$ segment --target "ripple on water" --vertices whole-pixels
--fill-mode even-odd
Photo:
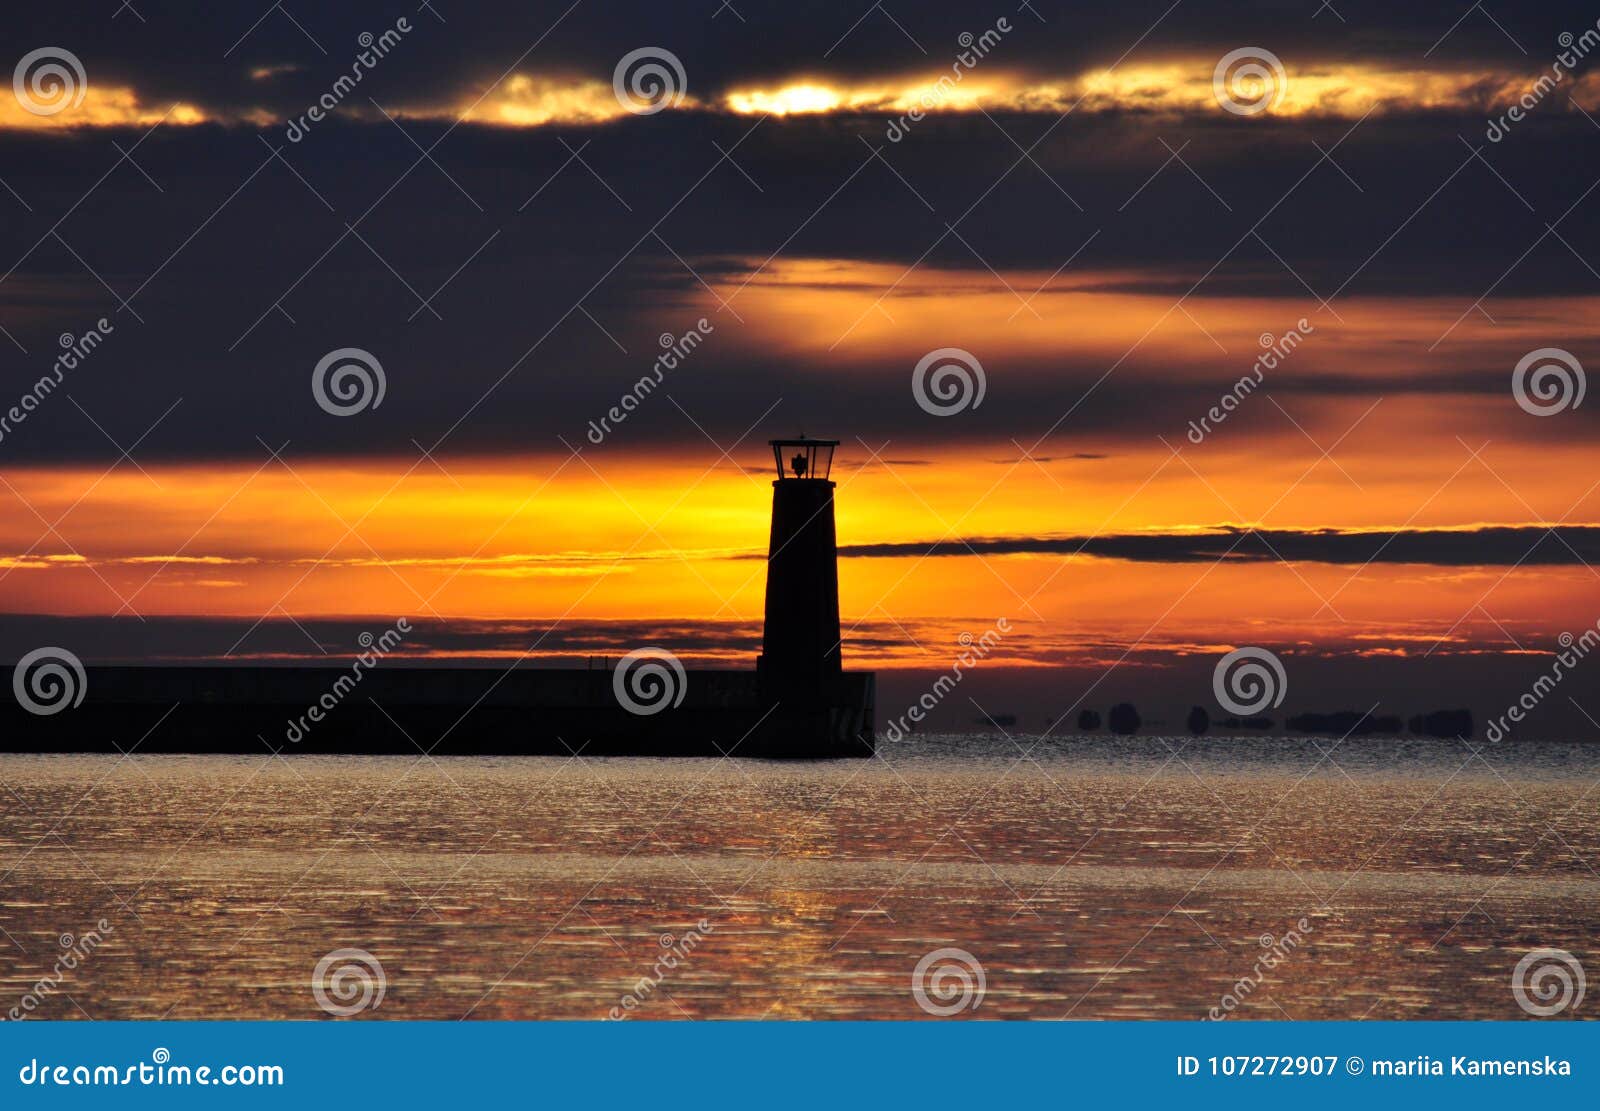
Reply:
[[[62,932],[80,935],[104,917],[112,929],[40,1013],[81,1018],[64,993],[94,1017],[322,1017],[309,992],[311,969],[334,948],[363,948],[381,960],[388,987],[378,1018],[601,1017],[656,970],[665,934],[705,933],[636,1012],[644,1017],[922,1017],[909,989],[913,967],[932,949],[963,948],[982,964],[988,993],[974,1017],[1201,1017],[1260,960],[1263,934],[1279,939],[1308,922],[1302,941],[1235,1013],[1263,1017],[1521,1017],[1507,986],[1514,963],[1532,946],[1590,951],[1600,884],[1582,861],[1600,858],[1599,753],[1579,745],[1499,749],[1463,772],[1459,744],[1345,742],[1331,768],[1306,741],[1190,741],[1175,772],[1153,739],[1069,738],[1039,746],[1039,766],[1019,765],[1004,739],[926,738],[868,764],[536,759],[453,760],[180,758],[0,757],[0,774],[26,804],[0,813],[0,868],[11,872],[0,908],[6,991],[25,991],[54,965]]]

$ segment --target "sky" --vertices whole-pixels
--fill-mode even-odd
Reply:
[[[1492,718],[1600,617],[1600,473],[1583,368],[1598,356],[1600,84],[1598,13],[1576,4],[1284,2],[1071,4],[578,3],[167,5],[106,1],[12,17],[13,87],[0,100],[0,450],[0,644],[12,658],[51,642],[90,660],[289,660],[350,653],[360,631],[413,621],[407,654],[462,662],[613,654],[659,643],[698,663],[747,667],[760,636],[772,436],[833,436],[846,666],[881,670],[889,705],[949,667],[963,636],[1010,626],[949,724],[1004,711],[1037,729],[1124,696],[1173,714],[1212,699],[1212,664],[1232,649],[1258,645],[1286,661],[1290,710],[1471,708]],[[1591,663],[1537,709],[1541,733],[1600,735]]]

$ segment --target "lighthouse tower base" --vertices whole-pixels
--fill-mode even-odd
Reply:
[[[752,739],[759,751],[751,752],[740,746],[746,754],[780,758],[803,758],[871,757],[875,750],[875,720],[876,674],[871,672],[840,672],[823,681],[820,686],[808,684],[801,690],[786,690],[768,668],[764,657],[757,657],[757,682],[766,717]]]

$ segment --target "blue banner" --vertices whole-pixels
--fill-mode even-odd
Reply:
[[[1179,1104],[1365,1109],[1447,1099],[1453,1107],[1494,1106],[1531,1099],[1593,1102],[1600,1093],[1600,1034],[1587,1023],[1286,1023],[845,1023],[27,1022],[0,1026],[1,1102],[8,1109],[56,1104],[138,1106],[224,1099],[284,1105],[332,1096],[415,1105],[482,1096],[514,1098],[519,1106],[638,1100],[653,1109],[758,1106],[765,1108],[975,1106],[1102,1101],[1109,1107]]]

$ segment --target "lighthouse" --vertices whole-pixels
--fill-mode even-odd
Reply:
[[[841,673],[836,537],[833,498],[836,484],[829,478],[833,453],[839,441],[802,438],[770,440],[777,471],[773,492],[765,602],[765,624],[760,668],[766,689],[781,700],[814,699],[826,692]]]
[[[780,731],[798,746],[835,743],[858,732],[833,719],[841,703],[842,670],[834,496],[836,485],[829,476],[837,441],[802,437],[770,440],[775,468],[766,585],[763,648],[758,667],[762,697],[775,707]]]

